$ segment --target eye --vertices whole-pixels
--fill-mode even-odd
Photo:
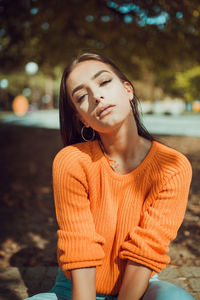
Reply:
[[[109,80],[104,80],[104,81],[100,83],[100,86],[106,85],[107,84],[113,80],[111,79]]]
[[[83,95],[77,99],[78,104],[79,103],[83,100],[86,95],[85,93],[84,95]]]

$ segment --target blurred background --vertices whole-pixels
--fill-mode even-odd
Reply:
[[[143,114],[144,123],[151,133],[170,146],[185,154],[191,162],[193,169],[193,176],[186,217],[176,239],[170,246],[171,266],[200,266],[199,246],[200,226],[199,184],[200,118],[200,0],[171,0],[138,0],[134,1],[118,0],[113,1],[107,0],[42,0],[0,0],[0,132],[1,150],[0,197],[1,204],[0,217],[1,226],[0,247],[0,269],[4,271],[15,266],[23,274],[24,268],[38,266],[52,267],[57,265],[56,258],[57,226],[54,209],[51,170],[53,158],[62,147],[59,131],[58,110],[59,86],[63,70],[71,58],[83,52],[92,52],[102,54],[115,62],[133,83],[141,103],[140,109]],[[9,280],[2,277],[4,299],[20,299],[16,286],[9,286]],[[23,279],[30,294],[38,289],[40,285],[29,287],[30,280]],[[192,289],[190,285],[186,289]]]

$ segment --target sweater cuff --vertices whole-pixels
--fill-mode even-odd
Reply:
[[[61,261],[59,261],[60,268],[61,268],[63,272],[69,271],[73,269],[86,268],[90,267],[94,267],[101,266],[103,262],[103,260],[87,260],[89,261],[79,262],[65,263],[61,263]]]
[[[166,266],[170,261],[170,257],[166,255],[163,255],[163,257],[162,261],[159,261],[144,257],[135,253],[131,253],[131,252],[127,250],[124,250],[119,253],[119,257],[122,259],[127,259],[138,263],[147,267],[151,269],[157,273],[160,273],[164,268],[165,270]]]
[[[102,246],[105,242],[105,239],[96,233],[92,235],[87,234],[83,235],[83,234],[67,232],[58,229],[58,240],[57,255],[59,264],[62,270],[65,271],[70,269],[79,268],[90,267],[95,266],[102,265],[105,254],[103,250]]]

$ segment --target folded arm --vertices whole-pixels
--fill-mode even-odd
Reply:
[[[121,247],[120,258],[128,260],[122,284],[119,295],[118,300],[124,300],[129,299],[133,300],[140,299],[144,294],[151,276],[152,271],[159,272],[163,269],[170,260],[169,256],[166,255],[169,250],[169,244],[176,236],[179,228],[183,220],[187,204],[189,189],[191,181],[192,172],[190,164],[185,160],[184,164],[181,165],[173,176],[169,177],[160,185],[158,187],[159,192],[153,191],[149,195],[144,204],[141,214],[140,224],[131,229],[127,238]]]

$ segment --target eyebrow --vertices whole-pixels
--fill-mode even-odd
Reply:
[[[109,71],[105,70],[101,70],[99,71],[95,74],[93,75],[91,79],[93,80],[97,78],[99,76],[104,72],[111,73]],[[74,94],[74,93],[83,88],[85,86],[82,84],[73,89],[72,94],[72,98]]]

